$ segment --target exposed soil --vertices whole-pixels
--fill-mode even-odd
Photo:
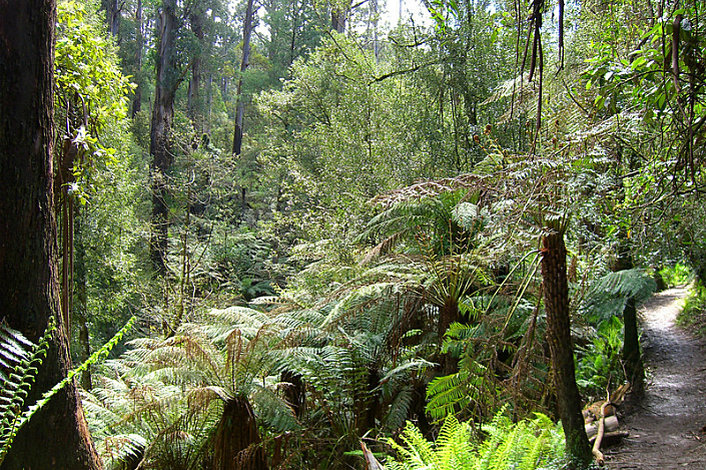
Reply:
[[[644,399],[631,407],[629,414],[621,422],[621,429],[627,429],[631,435],[620,444],[604,451],[607,458],[606,467],[610,469],[668,470],[673,469],[706,470],[706,373],[706,343],[694,337],[675,325],[675,319],[682,306],[682,300],[687,294],[687,287],[668,290],[658,294],[645,304],[641,311],[643,330],[642,342],[648,381]]]

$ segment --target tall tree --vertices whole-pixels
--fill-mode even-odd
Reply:
[[[203,121],[201,109],[200,95],[204,46],[204,24],[206,7],[204,2],[198,2],[191,6],[189,17],[192,32],[197,40],[196,49],[191,60],[191,77],[189,84],[187,96],[188,100],[187,106],[190,117],[194,126],[195,130],[200,131],[203,129]]]
[[[253,27],[254,4],[254,0],[247,0],[247,3],[243,29],[243,39],[242,54],[239,78],[237,87],[235,129],[234,133],[233,150],[233,155],[240,155],[242,147],[244,106],[242,89],[243,85],[243,76],[249,65],[250,55],[251,49],[250,45]]]
[[[56,22],[56,6],[54,0],[0,0],[0,84],[0,163],[5,179],[0,188],[0,278],[3,288],[0,292],[0,310],[6,322],[32,340],[39,340],[52,317],[61,323],[56,240],[57,231],[54,210],[52,163],[53,139],[53,107],[52,82],[54,27]],[[71,383],[49,402],[20,432],[3,465],[3,469],[97,469],[102,467],[90,438],[75,385]],[[49,352],[40,369],[29,400],[35,399],[65,377],[69,367],[66,330],[60,326],[52,335]]]
[[[134,67],[136,80],[136,86],[134,93],[132,112],[133,117],[141,111],[142,90],[143,86],[142,71],[142,55],[144,42],[143,29],[143,11],[142,0],[137,0],[135,15],[136,29],[136,38],[135,61]]]
[[[177,19],[176,14],[177,4],[176,0],[163,0],[160,17],[156,83],[150,135],[150,153],[153,159],[151,165],[152,205],[152,238],[150,248],[150,254],[156,273],[162,277],[167,271],[168,235],[169,219],[167,199],[168,195],[168,173],[173,161],[171,133],[173,123],[175,94],[183,78],[178,72],[176,61],[176,33]]]

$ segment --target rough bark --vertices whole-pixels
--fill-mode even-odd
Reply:
[[[168,233],[169,224],[167,199],[169,194],[168,173],[173,161],[171,141],[171,132],[174,112],[173,108],[176,91],[180,82],[176,68],[175,38],[176,34],[176,0],[163,0],[160,18],[160,28],[157,65],[157,75],[151,125],[150,153],[152,157],[151,171],[152,201],[152,236],[150,248],[150,257],[157,275],[164,276],[167,271]]]
[[[226,403],[214,437],[214,459],[212,469],[217,470],[264,470],[268,469],[255,417],[251,406],[246,397],[236,397]]]
[[[444,305],[440,307],[439,315],[439,321],[437,334],[440,348],[443,343],[444,335],[452,323],[460,321],[460,316],[457,299],[450,296],[445,299]],[[439,365],[438,369],[441,375],[449,375],[458,371],[458,366],[457,361],[450,353],[446,353],[439,356]]]
[[[60,321],[57,232],[54,210],[52,164],[53,140],[53,106],[52,85],[54,27],[56,16],[54,0],[0,0],[0,134],[0,167],[3,177],[0,193],[0,313],[9,326],[20,331],[31,340],[38,341],[52,316]],[[41,470],[45,469],[76,470],[102,468],[90,438],[75,385],[70,384],[51,400],[44,409],[38,412],[20,432],[2,466],[2,470],[17,469]],[[69,367],[66,336],[59,327],[51,338],[49,352],[40,369],[27,401],[33,402],[44,392],[64,378]]]
[[[581,411],[581,401],[575,378],[573,347],[571,338],[567,273],[566,266],[566,250],[562,231],[555,231],[544,236],[542,241],[543,247],[542,268],[544,301],[546,313],[547,335],[550,351],[559,417],[562,421],[566,442],[567,454],[580,465],[587,465],[593,458],[584,427],[584,422]]]
[[[287,384],[284,390],[284,396],[286,401],[291,407],[296,417],[299,418],[303,415],[306,401],[306,388],[302,376],[294,372],[286,370],[281,373],[281,380]]]
[[[253,26],[254,0],[248,0],[247,4],[243,30],[243,41],[242,56],[239,76],[236,93],[236,112],[234,136],[233,147],[233,155],[240,155],[242,147],[243,131],[244,102],[242,94],[243,77],[245,72],[249,65],[249,60],[251,48],[250,45]]]

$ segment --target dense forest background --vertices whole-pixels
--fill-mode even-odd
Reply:
[[[514,459],[530,468],[591,460],[579,408],[627,381],[639,395],[644,378],[635,308],[658,288],[695,279],[690,307],[693,329],[700,329],[706,276],[705,131],[706,30],[699,1],[636,0],[430,1],[423,6],[428,21],[402,16],[390,27],[385,13],[402,7],[373,0],[58,0],[53,79],[54,187],[62,329],[74,364],[84,363],[128,323],[131,328],[103,362],[94,361],[77,377],[87,423],[104,467],[122,469],[379,468],[372,455],[391,468],[416,468],[433,453],[426,439],[438,438],[437,455],[464,451],[469,461],[460,468],[505,468],[498,462]],[[472,458],[494,454],[476,467]]]

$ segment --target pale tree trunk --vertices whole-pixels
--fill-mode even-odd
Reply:
[[[150,255],[156,274],[163,277],[167,272],[168,232],[169,227],[167,197],[169,192],[168,173],[173,161],[171,138],[174,99],[180,80],[177,76],[175,47],[176,25],[176,0],[163,0],[160,21],[160,30],[157,61],[157,75],[151,125],[150,153],[153,159],[151,166],[152,206],[152,237],[150,247]]]
[[[568,285],[566,266],[566,249],[562,231],[554,231],[542,237],[543,255],[541,263],[543,282],[543,290],[547,327],[547,339],[549,344],[558,410],[566,439],[566,447],[568,456],[579,465],[585,465],[593,459],[585,429],[581,409],[581,401],[576,382],[570,324]]]
[[[55,0],[0,0],[0,125],[0,166],[3,170],[3,182],[0,189],[0,319],[33,341],[39,341],[52,316],[60,323],[51,338],[49,351],[41,366],[28,398],[29,403],[36,401],[42,393],[62,380],[69,369],[67,339],[61,321],[59,294],[57,231],[54,209],[52,165],[53,139],[53,103],[52,85],[54,25],[56,21]],[[75,385],[70,383],[30,420],[19,433],[2,466],[3,470],[18,469],[89,470],[101,468],[101,464],[91,441]]]

